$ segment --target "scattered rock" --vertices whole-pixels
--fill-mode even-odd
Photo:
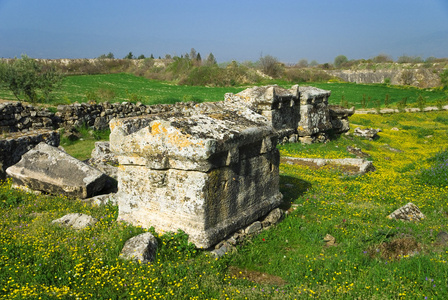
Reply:
[[[121,252],[120,257],[126,260],[131,260],[145,264],[154,261],[156,253],[158,247],[158,243],[156,239],[150,232],[147,232],[131,238],[132,239],[127,240]]]
[[[284,211],[279,208],[275,208],[277,209],[272,210],[264,219],[261,223],[263,228],[266,228],[272,225],[276,224],[282,220],[284,216]]]
[[[15,185],[28,187],[33,190],[43,191],[52,194],[64,194],[70,197],[75,197],[83,199],[94,196],[97,192],[102,190],[107,179],[106,175],[55,147],[50,146],[42,142],[34,148],[22,156],[20,161],[6,170],[7,174],[12,177]]]
[[[358,127],[354,129],[354,135],[365,138],[371,140],[377,139],[378,137],[378,135],[377,134],[383,130],[379,129],[374,129],[372,128],[362,129]]]
[[[396,127],[394,127],[390,130],[393,131],[398,131],[400,130]]]
[[[412,203],[409,203],[404,206],[396,210],[388,216],[389,219],[393,219],[407,221],[418,221],[425,218],[424,214],[422,214],[418,207]]]
[[[75,229],[83,229],[87,227],[95,225],[95,224],[98,220],[88,215],[80,213],[72,213],[64,216],[58,219],[52,221],[53,224],[60,224],[61,226],[74,228]]]
[[[324,239],[325,245],[326,247],[337,246],[336,241],[336,239],[332,236],[329,234],[328,234],[324,237],[323,241]]]
[[[402,153],[403,151],[399,149],[394,148],[387,144],[385,144],[385,146],[389,151],[398,153]]]
[[[370,157],[370,155],[364,152],[359,148],[357,147],[347,146],[346,150],[350,153],[355,155],[359,158],[366,158]]]
[[[254,234],[260,232],[262,229],[262,223],[259,221],[257,221],[251,224],[252,225],[247,226],[244,232],[249,235],[250,234]]]

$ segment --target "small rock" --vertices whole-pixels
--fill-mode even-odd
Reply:
[[[377,132],[378,133],[382,131],[383,130],[379,129],[368,128],[366,129],[362,129],[358,127],[354,129],[354,135],[357,136],[365,138],[371,140],[378,138]]]
[[[394,127],[390,130],[393,131],[398,131],[400,130],[396,127]]]
[[[261,223],[263,228],[265,228],[271,225],[276,224],[281,221],[281,220],[284,216],[284,212],[280,208],[276,208],[269,213]]]
[[[387,217],[390,219],[394,219],[408,221],[413,221],[417,220],[418,221],[425,218],[424,214],[422,214],[418,207],[412,203],[409,203],[404,206],[396,210]]]
[[[127,260],[131,260],[145,264],[154,261],[156,253],[158,247],[158,243],[155,237],[151,233],[147,232],[131,238],[132,239],[127,240],[121,252],[120,257]]]
[[[247,234],[253,234],[258,232],[262,229],[262,225],[260,221],[257,221],[246,227],[245,232]]]
[[[324,238],[324,242],[325,242],[327,247],[333,246],[337,246],[336,241],[335,243],[336,239],[334,237],[329,234],[327,234]]]
[[[80,213],[72,213],[64,216],[58,219],[52,221],[53,224],[60,224],[61,226],[74,228],[75,229],[83,229],[89,226],[93,226],[98,220],[88,215]]]

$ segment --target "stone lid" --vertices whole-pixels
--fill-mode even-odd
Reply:
[[[327,90],[320,89],[315,87],[307,86],[301,86],[300,88],[299,86],[300,97],[302,101],[318,99],[323,98],[327,98],[331,95],[331,91]]]
[[[190,109],[186,109],[183,113],[162,114],[122,119],[113,119],[110,123],[111,129],[110,148],[118,157],[120,164],[128,164],[145,165],[150,168],[159,169],[173,168],[206,171],[224,165],[228,165],[238,158],[239,149],[247,145],[256,144],[265,147],[264,151],[269,151],[276,145],[270,141],[276,138],[275,131],[266,118],[241,105],[230,106],[222,102],[214,103],[201,103]]]

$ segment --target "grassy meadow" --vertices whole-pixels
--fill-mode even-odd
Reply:
[[[220,101],[224,99],[224,94],[229,92],[234,93],[240,92],[250,86],[214,87],[179,85],[173,82],[153,80],[126,73],[116,74],[84,75],[74,75],[65,77],[60,87],[53,92],[50,105],[67,104],[78,102],[86,102],[90,100],[100,102],[104,101],[115,102],[129,101],[134,103],[139,101],[145,104],[172,103],[183,101],[194,101],[198,102],[211,101]],[[448,104],[448,97],[444,90],[438,88],[430,89],[423,89],[407,86],[393,86],[382,84],[371,85],[339,82],[328,81],[330,82],[304,83],[299,84],[304,86],[309,85],[332,91],[332,95],[329,100],[331,104],[342,104],[349,107],[354,106],[358,109],[367,108],[376,108],[397,107],[399,102],[406,98],[406,107],[418,107],[418,99],[421,94],[424,105],[431,105],[436,106],[438,102],[444,105]],[[0,89],[0,99],[9,100],[16,100],[12,93],[5,89]],[[260,85],[277,84],[289,89],[293,83],[275,80],[261,83]]]
[[[448,112],[408,113],[388,115],[355,115],[350,119],[351,124],[382,129],[379,140],[370,141],[352,136],[344,136],[325,144],[302,145],[294,144],[278,146],[282,156],[335,158],[352,157],[346,150],[346,146],[356,146],[369,155],[377,170],[362,176],[349,176],[336,169],[313,169],[303,166],[280,164],[280,187],[289,213],[281,223],[238,246],[235,252],[229,253],[219,260],[212,259],[206,251],[194,249],[183,232],[156,234],[159,244],[156,261],[145,266],[120,259],[119,254],[126,240],[148,230],[117,221],[118,208],[114,206],[92,206],[75,199],[33,194],[11,189],[9,180],[0,185],[0,299],[309,299],[448,299],[448,245],[436,238],[440,231],[448,231],[448,155],[447,151]],[[52,220],[73,212],[86,213],[100,220],[95,226],[82,230],[65,229],[51,224]],[[408,202],[416,204],[427,217],[419,222],[403,222],[386,219],[387,215]],[[335,238],[335,246],[326,246],[324,238],[328,233]],[[71,151],[89,146],[73,143]]]

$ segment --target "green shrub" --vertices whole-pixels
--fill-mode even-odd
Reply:
[[[25,100],[33,103],[38,102],[48,102],[50,99],[50,94],[58,85],[62,79],[62,75],[57,71],[53,65],[40,63],[35,60],[23,54],[20,59],[15,59],[11,62],[4,62],[0,64],[0,86],[6,87],[8,89],[13,93],[17,100]]]
[[[426,106],[426,99],[421,95],[419,95],[417,99],[417,105],[420,111],[424,111],[424,109]]]

